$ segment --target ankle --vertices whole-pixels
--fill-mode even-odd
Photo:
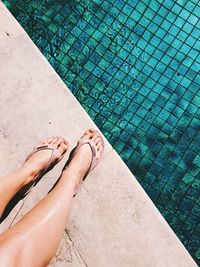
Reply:
[[[73,166],[69,166],[64,170],[63,171],[61,175],[61,179],[64,180],[70,180],[73,184],[74,182],[75,187],[77,185],[82,177],[81,173],[78,169]]]
[[[25,186],[26,185],[31,182],[34,178],[35,177],[35,173],[34,171],[30,171],[30,169],[26,168],[23,166],[22,166],[15,171],[15,176],[18,177],[18,178],[21,182],[21,187]]]

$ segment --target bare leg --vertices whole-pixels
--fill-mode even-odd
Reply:
[[[36,153],[18,169],[8,175],[1,177],[0,178],[0,218],[7,204],[18,191],[23,188],[32,181],[34,180],[37,175],[39,171],[41,171],[49,160],[50,157],[52,152],[49,150],[43,150]],[[45,140],[41,142],[41,145],[51,144],[54,145],[59,146],[59,150],[61,154],[65,152],[67,150],[68,146],[68,142],[62,138],[57,137],[53,137]]]
[[[89,145],[83,145],[75,154],[67,169],[63,172],[59,181],[55,188],[21,220],[14,226],[0,236],[0,266],[14,267],[22,267],[26,266],[33,267],[41,267],[46,266],[55,254],[61,239],[69,214],[75,188],[90,166],[91,158],[91,150]],[[102,145],[98,137],[98,133],[87,130],[86,134],[96,141],[96,153],[100,155],[102,151]],[[12,259],[9,258],[10,255],[13,255]]]

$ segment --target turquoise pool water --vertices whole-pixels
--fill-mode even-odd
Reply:
[[[199,54],[200,46],[200,2],[196,0],[165,0],[72,0],[43,0],[3,0],[5,4],[21,24],[73,93],[117,151],[133,173],[177,235],[196,261],[200,263],[200,179],[199,172],[200,162],[199,145],[200,141],[199,122],[200,86],[199,68],[200,58]]]

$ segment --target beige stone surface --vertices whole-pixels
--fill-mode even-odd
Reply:
[[[197,266],[141,187],[122,161],[106,140],[106,150],[102,162],[91,174],[85,182],[80,192],[74,200],[69,224],[66,228],[59,250],[49,266],[58,267],[77,267],[81,266],[98,267],[133,267],[190,267]],[[14,168],[23,161],[29,151],[38,141],[47,136],[61,135],[67,137],[70,142],[70,150],[76,144],[76,140],[80,137],[85,129],[89,127],[95,127],[92,121],[26,34],[0,1],[0,97],[1,101],[0,118],[0,171],[2,175]],[[22,217],[45,195],[54,183],[66,159],[64,159],[52,172],[48,173],[24,201],[20,203],[5,221],[0,225],[0,231],[3,231]]]

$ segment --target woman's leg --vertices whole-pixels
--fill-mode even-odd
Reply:
[[[36,153],[29,158],[22,166],[13,172],[8,175],[1,177],[0,178],[0,218],[8,203],[19,190],[23,188],[28,184],[33,181],[38,174],[44,167],[48,162],[51,156],[52,151],[48,150],[41,150]],[[60,153],[61,154],[65,153],[68,147],[68,142],[62,138],[58,137],[51,137],[41,142],[39,145],[49,145],[49,144],[57,146]]]
[[[11,266],[20,267],[26,266],[42,267],[47,265],[55,254],[61,239],[68,218],[75,189],[77,185],[89,168],[91,161],[92,154],[90,146],[86,144],[80,147],[66,169],[61,175],[59,181],[53,190],[45,197],[22,219],[10,229],[0,236],[0,266],[4,266],[11,267]],[[95,149],[98,158],[103,150],[102,144],[99,138],[99,134],[95,131],[88,130],[85,134],[92,139],[95,140]]]

